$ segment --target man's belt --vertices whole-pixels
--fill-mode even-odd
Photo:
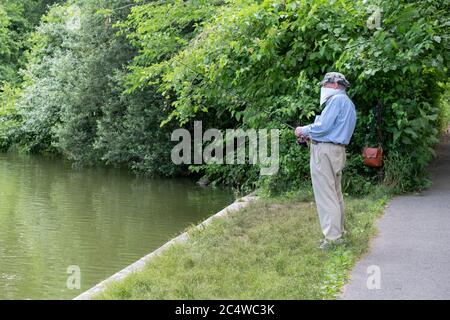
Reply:
[[[314,144],[326,143],[330,143],[335,145],[344,146],[345,148],[346,144],[343,144],[331,142],[327,142],[321,141],[311,140],[311,143]]]

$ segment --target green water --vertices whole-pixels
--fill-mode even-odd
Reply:
[[[201,188],[187,180],[154,180],[135,177],[125,171],[109,169],[72,169],[70,165],[60,160],[52,160],[39,157],[0,154],[0,299],[71,299],[116,272],[157,248],[192,224],[199,222],[234,201],[232,194],[227,190]],[[67,289],[68,266],[78,266],[80,270],[81,289]]]

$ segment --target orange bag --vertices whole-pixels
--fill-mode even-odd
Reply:
[[[378,147],[370,147],[366,146],[363,150],[364,164],[369,167],[378,168],[383,166],[383,151],[382,144],[383,138],[382,131],[381,126],[382,128],[382,105],[379,99],[374,110],[376,122],[376,127],[378,143]]]
[[[376,168],[381,167],[382,167],[383,163],[383,150],[381,146],[377,148],[365,147],[363,151],[364,163],[367,166]]]

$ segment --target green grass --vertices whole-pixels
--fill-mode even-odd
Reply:
[[[317,247],[317,241],[322,239],[315,206],[312,202],[300,201],[294,196],[279,198],[263,199],[238,212],[232,214],[224,219],[218,219],[205,229],[199,230],[189,229],[190,239],[187,243],[174,246],[160,256],[148,263],[142,272],[132,274],[123,281],[112,284],[96,299],[334,299],[347,279],[349,271],[356,259],[367,249],[370,237],[375,233],[374,222],[382,212],[387,199],[386,192],[377,188],[369,198],[346,198],[347,212],[346,228],[348,232],[345,244],[324,252]]]

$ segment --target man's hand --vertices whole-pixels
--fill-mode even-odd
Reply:
[[[309,139],[309,137],[304,135],[303,132],[302,127],[297,127],[295,130],[295,135],[297,139],[296,140],[297,144],[302,145],[306,145]]]
[[[297,127],[295,130],[295,134],[297,138],[301,138],[299,137],[303,136],[302,127]]]

